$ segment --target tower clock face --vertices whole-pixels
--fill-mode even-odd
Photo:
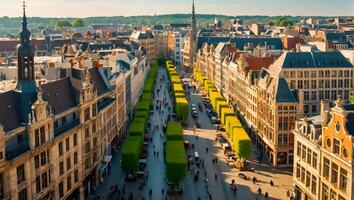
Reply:
[[[336,122],[335,127],[336,132],[339,132],[340,130],[340,126],[339,122]]]

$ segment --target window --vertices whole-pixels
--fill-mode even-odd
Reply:
[[[87,158],[85,161],[85,169],[89,169],[90,167],[90,158]]]
[[[305,173],[306,171],[304,167],[301,167],[301,182],[305,183]]]
[[[79,178],[79,175],[78,170],[75,170],[74,175],[74,181],[75,183],[78,182]]]
[[[311,78],[316,78],[317,76],[317,72],[315,71],[311,71]]]
[[[319,80],[319,88],[324,88],[324,80]]]
[[[66,117],[63,117],[61,118],[62,126],[65,125],[66,125]]]
[[[312,101],[316,101],[317,99],[317,92],[315,91],[311,91],[311,99]]]
[[[48,187],[49,183],[48,185],[48,177],[47,172],[45,172],[41,175],[42,181],[42,188],[44,188]]]
[[[333,141],[334,146],[333,147],[333,153],[337,154],[338,156],[340,152],[340,141],[339,140],[334,138]]]
[[[305,101],[309,101],[310,97],[309,95],[309,91],[305,91],[304,94],[304,99]]]
[[[312,193],[316,195],[317,191],[316,193],[317,185],[317,177],[313,175],[312,176],[311,191]]]
[[[41,156],[41,166],[45,165],[47,162],[46,156],[46,152],[45,151],[40,154]]]
[[[316,168],[317,164],[317,153],[313,152],[312,161],[312,167]]]
[[[92,132],[95,133],[96,131],[96,123],[95,121],[92,125]]]
[[[305,145],[302,145],[302,158],[305,159],[306,159],[306,149],[307,149]]]
[[[60,175],[63,175],[64,173],[64,164],[65,163],[61,162],[59,164],[59,171]]]
[[[310,87],[310,85],[309,80],[305,80],[304,83],[304,89],[309,89]]]
[[[86,127],[85,130],[85,137],[86,139],[90,137],[89,127]]]
[[[27,200],[27,189],[26,188],[22,190],[18,193],[18,200]]]
[[[331,183],[336,184],[337,184],[338,180],[338,165],[336,165],[336,164],[332,162],[331,178]]]
[[[25,181],[25,171],[24,164],[23,164],[17,167],[17,181],[18,185]]]
[[[97,140],[96,136],[93,140],[93,147],[96,147],[97,145]]]
[[[330,72],[331,71],[327,70],[325,72],[325,77],[329,78],[330,76]]]
[[[35,182],[36,188],[36,193],[39,193],[41,191],[41,187],[40,176],[37,176],[35,181],[36,183]]]
[[[67,171],[69,171],[71,167],[71,160],[69,156],[66,161],[67,167]]]
[[[37,148],[40,144],[40,138],[39,133],[39,129],[36,129],[35,132],[35,145]]]
[[[77,138],[77,134],[74,134],[73,137],[73,146],[77,146],[78,142]]]
[[[78,153],[76,151],[74,154],[74,164],[75,166],[78,162]]]
[[[67,191],[71,190],[71,177],[70,174],[67,178]]]
[[[296,176],[298,180],[300,178],[300,174],[301,168],[300,170],[300,166],[297,162],[296,167]]]
[[[341,168],[340,171],[340,177],[339,182],[340,180],[339,185],[340,189],[344,190],[345,191],[346,191],[347,185],[347,171],[345,169]]]
[[[310,106],[312,107],[312,113],[316,113],[317,111],[317,106],[315,105]]]
[[[312,157],[312,151],[309,147],[307,150],[307,163],[311,165]]]
[[[42,145],[46,142],[45,135],[45,127],[41,127],[40,130],[40,140],[41,138],[40,144]]]
[[[323,177],[326,177],[324,178],[329,179],[329,173],[330,165],[330,161],[326,158],[324,158],[323,167]]]
[[[17,142],[18,144],[22,144],[23,140],[23,138],[22,134],[18,135],[17,136]]]
[[[301,157],[301,143],[299,142],[297,142],[297,156],[300,157]]]
[[[306,171],[306,187],[310,188],[311,180],[311,175],[309,171]]]
[[[70,149],[70,142],[69,138],[70,137],[66,138],[66,151],[67,153]]]
[[[37,155],[34,157],[35,169],[38,169],[40,165],[40,162],[39,155]]]
[[[298,88],[296,89],[303,89],[303,81],[302,80],[298,80]]]
[[[64,191],[63,182],[60,182],[59,185],[59,196],[62,197],[64,196]]]
[[[331,81],[332,83],[331,87],[334,88],[338,87],[337,86],[337,80],[333,80]]]
[[[317,81],[315,80],[311,80],[311,89],[316,89],[317,87]]]
[[[330,200],[336,200],[337,198],[337,193],[331,189],[330,192]]]
[[[61,142],[58,143],[58,148],[59,156],[62,156],[63,154],[63,143]]]
[[[329,191],[328,186],[323,183],[322,184],[322,200],[329,200]]]
[[[90,151],[90,142],[87,142],[85,145],[85,153],[89,153]]]
[[[89,108],[86,108],[84,111],[84,119],[85,121],[89,120],[90,116],[90,113]]]

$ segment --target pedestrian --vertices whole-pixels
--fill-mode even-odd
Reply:
[[[159,158],[159,151],[157,151],[157,158]]]
[[[154,151],[154,157],[156,157],[156,151]]]
[[[262,195],[262,189],[261,188],[257,188],[259,189],[257,190],[259,195]]]
[[[217,164],[218,160],[216,156],[215,159],[215,164]]]
[[[267,191],[264,196],[266,200],[267,198],[268,200],[269,195]]]
[[[164,190],[163,187],[161,191],[162,193],[163,194],[164,194]]]
[[[272,180],[270,180],[270,185],[273,186],[274,184]]]
[[[253,183],[254,185],[257,181],[257,179],[254,175],[253,179]]]
[[[151,188],[149,191],[149,196],[151,199],[152,195],[153,192]]]
[[[131,200],[132,198],[133,200],[133,193],[131,191],[129,196]]]
[[[215,181],[217,181],[217,174],[215,172],[214,178],[215,176]]]
[[[208,147],[206,147],[206,153],[208,153]]]

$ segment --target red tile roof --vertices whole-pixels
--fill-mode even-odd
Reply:
[[[21,42],[18,40],[0,40],[0,52],[15,52],[17,47],[17,45]],[[43,40],[31,39],[30,43],[35,51],[43,51],[47,50],[47,46],[45,40]]]
[[[263,68],[268,69],[269,66],[275,61],[273,57],[267,57],[259,58],[251,57],[247,57],[246,60],[247,64],[248,62],[248,67],[246,67],[247,72],[248,71],[252,70],[255,71],[259,71]]]

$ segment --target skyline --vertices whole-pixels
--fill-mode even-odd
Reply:
[[[157,15],[181,13],[191,13],[192,0],[182,0],[178,2],[166,2],[166,0],[137,0],[133,2],[123,2],[123,0],[86,0],[85,3],[66,0],[53,0],[49,1],[43,0],[31,0],[27,2],[27,12],[28,16],[45,17],[80,17],[103,16],[120,16]],[[263,0],[223,0],[221,4],[215,0],[195,0],[197,14],[220,14],[232,16],[243,15],[267,15],[271,16],[278,15],[309,16],[352,16],[354,12],[354,2],[350,0],[342,0],[340,4],[336,2],[328,0],[313,0],[309,2],[305,0],[292,1],[288,0],[274,0],[271,2],[266,2]],[[1,16],[17,17],[21,16],[21,1],[0,0],[0,4],[2,5]],[[47,9],[55,7],[57,9]],[[131,12],[137,10],[140,12]],[[120,6],[124,3],[124,7]],[[278,9],[280,7],[285,9]]]

